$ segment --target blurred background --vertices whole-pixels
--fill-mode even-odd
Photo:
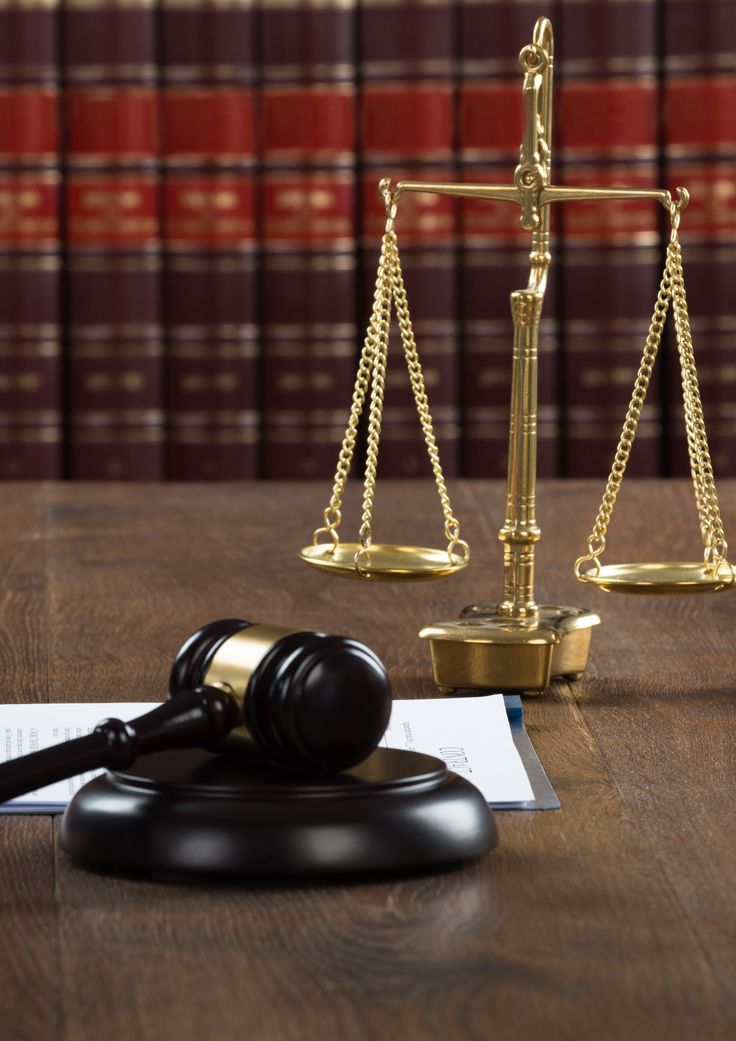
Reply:
[[[259,0],[0,0],[0,477],[10,479],[210,480],[332,477],[346,422],[385,221],[376,189],[380,177],[511,183],[521,137],[521,77],[517,58],[539,14],[552,18],[556,42],[554,176],[557,183],[689,188],[692,198],[680,229],[695,349],[716,477],[736,473],[736,2],[724,0]],[[553,268],[544,310],[540,368],[539,472],[543,477],[607,475],[628,402],[661,275],[666,214],[656,203],[561,204],[554,209]],[[529,243],[514,206],[413,195],[401,201],[397,225],[406,285],[446,475],[505,476],[512,330],[508,294],[526,284]],[[671,335],[658,366],[628,472],[642,476],[687,474],[678,357]],[[430,475],[397,335],[389,369],[379,467],[382,477]]]

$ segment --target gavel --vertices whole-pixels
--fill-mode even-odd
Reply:
[[[387,728],[391,707],[391,688],[384,665],[370,648],[351,638],[226,618],[204,626],[187,639],[176,655],[169,681],[170,700],[129,722],[106,718],[88,735],[0,764],[0,803],[82,772],[103,768],[126,769],[141,755],[162,750],[201,747],[215,752],[229,747],[244,755],[259,755],[284,764],[336,771],[356,765],[373,751]]]

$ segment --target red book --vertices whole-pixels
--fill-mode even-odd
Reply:
[[[732,0],[682,0],[664,7],[665,51],[665,163],[667,187],[685,186],[690,192],[690,204],[683,213],[680,234],[691,327],[709,445],[716,476],[736,476],[736,304],[733,287],[736,282],[736,80],[733,57],[736,50],[736,11]],[[689,474],[679,369],[676,358],[668,365],[667,412],[668,472],[680,475]]]
[[[33,8],[12,0],[0,8],[0,477],[16,479],[54,479],[62,476],[61,443],[61,412],[58,181],[58,68],[56,63],[58,8],[54,2]]]
[[[67,299],[71,477],[89,479],[158,479],[162,474],[163,423],[161,370],[159,193],[158,163],[159,139],[156,58],[155,12],[145,0],[120,6],[109,0],[70,5],[64,20],[66,152]]]
[[[661,209],[655,201],[562,202],[556,206],[564,244],[561,269],[561,299],[564,318],[562,363],[563,475],[580,477],[608,476],[633,388],[664,264],[659,235]],[[657,161],[658,117],[656,70],[656,7],[648,0],[620,3],[616,0],[587,4],[562,0],[557,67],[564,75],[556,109],[563,184],[654,188],[662,187]],[[652,476],[661,473],[663,451],[660,367],[656,368],[627,472],[631,475]]]
[[[265,477],[332,477],[351,401],[356,364],[355,251],[354,152],[356,115],[353,58],[355,35],[355,4],[329,0],[323,4],[264,3],[260,19],[260,54],[262,65],[261,125],[263,145],[261,199],[263,248],[262,307],[263,348],[264,468]]]
[[[382,235],[386,224],[385,207],[376,190],[380,180],[455,181],[457,172],[454,161],[454,56],[453,11],[450,2],[427,5],[410,0],[365,0],[360,12],[361,121],[360,125],[362,222],[361,253],[362,314],[367,322],[370,312]],[[404,279],[444,475],[455,476],[460,470],[460,418],[456,272],[457,250],[457,204],[448,197],[419,193],[401,198],[396,225]],[[391,477],[431,477],[431,469],[404,360],[398,328],[393,323],[379,457],[379,475]]]
[[[513,326],[510,309],[510,293],[528,285],[531,233],[520,228],[517,206],[485,200],[463,200],[461,207],[461,270],[464,422],[463,439],[465,472],[472,477],[505,477],[507,472]],[[517,54],[532,38],[535,14],[531,7],[507,0],[496,0],[490,5],[460,4],[459,148],[463,180],[474,183],[512,184],[522,137],[522,76]],[[554,232],[556,224],[553,212],[553,257],[540,325],[539,348],[537,473],[543,477],[556,476],[559,468],[558,337],[556,289],[558,256]]]
[[[175,479],[239,479],[259,476],[258,333],[256,307],[256,246],[254,168],[255,162],[253,28],[252,3],[235,1],[222,4],[165,0],[163,7],[163,126],[164,184],[163,195],[165,259],[164,300],[167,371],[167,477]]]

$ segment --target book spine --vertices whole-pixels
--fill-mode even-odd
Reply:
[[[155,14],[151,0],[131,0],[122,5],[110,0],[68,0],[63,20],[65,108],[67,135],[66,159],[68,376],[70,415],[70,472],[73,479],[158,479],[162,476],[163,422],[161,366],[159,205],[158,151],[159,147]]]
[[[167,388],[167,477],[174,479],[214,480],[252,478],[259,476],[259,420],[255,202],[254,47],[253,0],[224,0],[213,5],[205,0],[164,0],[162,26],[163,76],[162,126],[164,175],[163,194],[165,267],[164,294]]]
[[[60,293],[58,129],[58,67],[56,57],[59,13],[57,2],[32,4],[11,0],[0,7],[0,246],[0,479],[55,479],[61,477]]]
[[[608,475],[629,403],[661,275],[662,257],[659,246],[660,208],[654,201],[568,202],[558,206],[564,244],[561,272],[561,299],[564,318],[562,364],[563,476],[600,477]],[[563,184],[654,188],[661,185],[656,151],[659,138],[656,73],[657,33],[656,6],[651,0],[601,1],[562,0],[559,20],[561,44],[558,65],[565,73],[557,107]],[[663,449],[660,371],[656,368],[627,472],[641,477],[661,474]]]
[[[664,6],[664,43],[665,174],[667,187],[685,186],[690,192],[690,202],[683,214],[680,232],[690,320],[709,445],[716,476],[736,476],[736,303],[733,290],[736,279],[736,73],[733,66],[736,49],[736,10],[731,0],[679,0]],[[675,360],[667,367],[667,473],[689,475],[679,363]]]
[[[270,478],[330,477],[334,472],[351,400],[356,365],[355,250],[355,135],[356,105],[354,76],[355,10],[353,0],[332,0],[306,5],[295,0],[264,0],[260,20],[262,163],[261,199],[263,276],[262,281],[264,474]]]
[[[454,6],[451,0],[427,4],[417,0],[364,0],[360,8],[361,148],[361,259],[362,315],[369,316],[386,214],[376,189],[380,179],[434,181],[456,180],[457,171],[454,154],[454,85],[455,57]],[[460,422],[456,260],[457,256],[457,206],[451,198],[421,193],[402,197],[396,223],[403,274],[444,475],[453,476],[460,472]],[[379,474],[390,477],[428,477],[432,472],[395,326],[392,331],[381,434]]]
[[[505,477],[507,472],[513,328],[509,302],[510,293],[527,285],[529,272],[530,234],[519,226],[517,206],[482,199],[461,201],[462,397],[464,414],[463,447],[465,474],[474,477]],[[520,65],[516,55],[531,39],[535,12],[531,6],[507,0],[496,0],[490,5],[463,0],[460,7],[459,150],[462,180],[473,183],[511,184],[519,156],[523,125]],[[537,473],[544,478],[559,474],[558,339],[557,300],[557,256],[553,222],[553,255],[540,325],[537,418]]]

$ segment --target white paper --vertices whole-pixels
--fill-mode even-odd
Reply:
[[[477,697],[421,699],[394,701],[389,726],[382,740],[383,746],[421,752],[443,759],[450,768],[477,786],[488,802],[496,804],[524,802],[534,797],[525,769],[512,738],[502,694]],[[155,703],[95,703],[0,705],[0,762],[89,733],[105,717],[114,717],[127,721],[155,707]],[[78,789],[102,771],[94,771],[61,781],[0,805],[0,813],[27,810],[31,812],[52,812],[62,810]]]
[[[475,697],[458,697],[394,701],[390,722],[382,743],[387,747],[422,752],[443,759],[449,768],[477,786],[488,802],[495,804],[523,802],[535,798],[524,765],[513,741],[502,694]]]

